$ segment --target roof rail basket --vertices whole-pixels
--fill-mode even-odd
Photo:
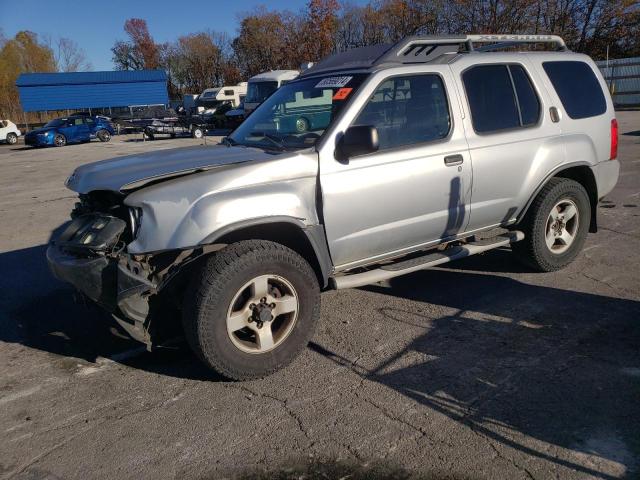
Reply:
[[[398,42],[374,62],[378,65],[388,63],[425,63],[433,60],[444,54],[468,52],[483,52],[501,49],[520,44],[536,44],[541,43],[554,45],[556,50],[567,50],[566,44],[561,37],[554,35],[485,35],[475,34],[473,35],[418,36],[408,37]],[[478,43],[488,44],[478,48],[473,45]]]

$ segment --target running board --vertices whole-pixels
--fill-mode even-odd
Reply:
[[[335,277],[331,279],[334,289],[354,288],[386,280],[420,270],[428,269],[439,265],[480,253],[513,243],[524,239],[524,233],[520,231],[513,231],[490,238],[473,241],[468,243],[407,260],[383,266],[376,269],[358,273]]]

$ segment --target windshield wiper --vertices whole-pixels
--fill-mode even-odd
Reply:
[[[251,132],[250,135],[253,136],[265,138],[271,142],[282,150],[286,150],[286,147],[282,142],[279,137],[276,136],[265,132]]]

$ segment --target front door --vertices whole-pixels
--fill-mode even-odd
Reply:
[[[67,126],[62,128],[61,131],[65,136],[68,142],[77,142],[88,141],[90,138],[89,128],[84,121],[83,117],[73,117],[68,120]]]
[[[436,66],[423,73],[399,74],[379,73],[360,94],[367,99],[348,125],[370,125],[377,128],[380,146],[377,152],[338,162],[325,148],[321,153],[321,180],[325,226],[332,259],[335,266],[344,269],[402,253],[441,239],[454,236],[465,230],[469,216],[469,200],[471,192],[471,165],[461,120],[459,105],[453,89],[450,70]]]

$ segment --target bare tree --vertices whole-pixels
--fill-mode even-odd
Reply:
[[[55,59],[58,70],[64,72],[87,71],[92,69],[92,65],[88,60],[84,52],[75,41],[61,36],[56,43],[56,48],[54,49]]]

